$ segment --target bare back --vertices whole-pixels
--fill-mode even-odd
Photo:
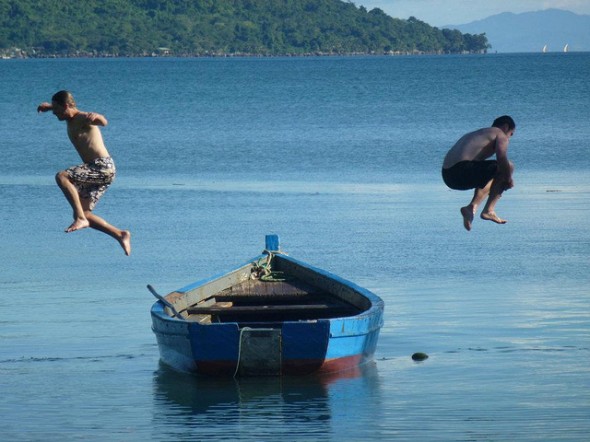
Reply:
[[[497,153],[496,148],[497,144],[503,145],[507,143],[507,136],[500,128],[494,127],[490,127],[481,129],[468,133],[461,137],[449,151],[445,157],[443,164],[443,168],[447,169],[453,166],[460,161],[479,161],[487,159]]]
[[[101,115],[83,112],[79,112],[74,117],[67,121],[67,132],[70,139],[83,161],[87,163],[98,158],[111,156],[105,146],[101,132],[97,125],[105,125],[102,120],[107,121]],[[96,119],[97,115],[103,119]]]

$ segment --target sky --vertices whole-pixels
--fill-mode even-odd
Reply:
[[[351,0],[358,7],[363,6],[367,9],[380,8],[388,15],[397,18],[406,19],[412,16],[433,26],[456,25],[465,24],[504,12],[518,13],[536,11],[552,8],[566,10],[583,15],[590,15],[590,0]]]

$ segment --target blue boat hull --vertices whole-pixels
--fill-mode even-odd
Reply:
[[[331,290],[347,302],[361,304],[363,311],[352,316],[280,321],[257,318],[245,324],[238,321],[202,323],[172,316],[169,308],[161,301],[156,302],[151,309],[153,328],[158,344],[162,361],[180,371],[213,375],[231,376],[240,375],[296,375],[333,372],[349,369],[371,360],[374,354],[383,320],[384,302],[373,293],[341,278],[281,254],[273,257],[274,263],[286,272],[294,274],[325,290]],[[166,298],[181,309],[187,304],[195,301],[184,301],[189,293],[194,297],[205,299],[212,292],[231,283],[233,279],[249,271],[251,263],[266,259],[266,255],[262,255],[230,272],[195,283],[169,294]]]

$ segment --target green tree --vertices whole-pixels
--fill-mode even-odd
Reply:
[[[473,35],[447,30],[440,30],[412,17],[407,20],[394,19],[377,8],[369,11],[348,1],[331,0],[197,0],[90,0],[82,2],[71,0],[0,0],[0,48],[20,47],[42,55],[89,53],[128,55],[151,53],[161,47],[170,48],[173,53],[191,55],[233,53],[246,53],[270,55],[315,53],[342,54],[357,52],[363,53],[418,52],[436,53],[485,52],[489,47],[485,34]]]

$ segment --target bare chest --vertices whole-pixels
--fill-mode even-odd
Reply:
[[[108,156],[100,131],[97,127],[86,125],[79,125],[75,124],[69,124],[67,132],[70,140],[84,161],[88,161],[100,157]]]

